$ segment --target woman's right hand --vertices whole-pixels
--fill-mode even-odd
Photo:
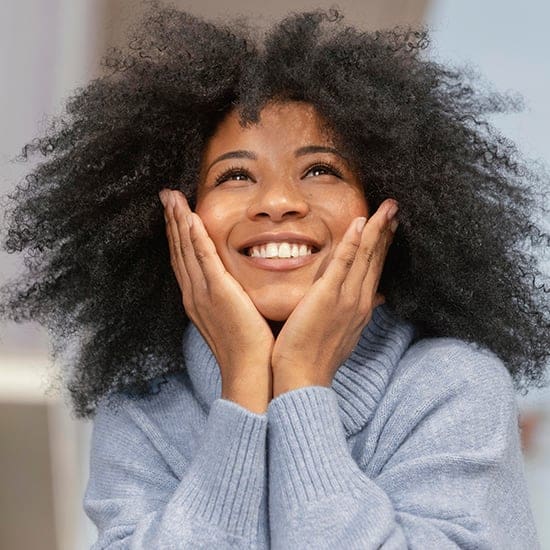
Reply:
[[[256,413],[264,413],[272,395],[272,378],[270,362],[274,339],[271,329],[241,285],[225,268],[199,216],[191,211],[185,197],[181,192],[164,189],[159,194],[163,203],[172,267],[181,291],[185,311],[210,346],[220,366],[222,385],[222,397],[231,400]],[[192,220],[192,227],[189,226],[188,220]]]

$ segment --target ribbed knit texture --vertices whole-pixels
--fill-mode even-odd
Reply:
[[[183,339],[183,356],[187,371],[169,377],[167,384],[158,384],[159,392],[135,401],[122,394],[114,396],[112,408],[104,399],[94,422],[90,474],[83,506],[100,531],[95,548],[156,548],[395,549],[416,548],[537,549],[538,545],[527,495],[517,427],[517,411],[511,379],[500,360],[490,352],[451,338],[433,338],[416,341],[414,326],[399,319],[386,303],[376,309],[352,354],[338,369],[331,388],[312,386],[289,391],[272,400],[265,415],[259,415],[221,397],[221,377],[214,355],[194,325],[187,326]]]
[[[264,415],[250,415],[240,405],[219,398],[213,405],[210,411],[203,441],[189,471],[189,483],[183,486],[178,505],[189,510],[193,515],[228,531],[244,537],[256,529],[258,520],[258,511],[263,489],[263,476],[267,420]],[[220,449],[220,441],[224,441],[231,432],[235,435],[227,441],[227,446]]]

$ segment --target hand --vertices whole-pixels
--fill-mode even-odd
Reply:
[[[387,252],[392,242],[397,223],[386,216],[395,201],[389,200],[383,203],[359,233],[356,228],[357,218],[353,220],[335,251],[334,256],[323,275],[315,282],[290,315],[276,339],[271,360],[273,376],[273,397],[290,390],[309,385],[321,385],[329,387],[338,368],[350,355],[359,340],[362,331],[371,318],[373,310],[386,300],[377,290]]]
[[[264,413],[272,396],[270,359],[274,342],[272,331],[240,284],[227,272],[199,216],[191,211],[184,195],[178,191],[163,190],[160,195],[165,207],[164,212],[172,266],[181,291],[185,311],[210,346],[220,366],[222,383],[222,397],[233,400],[256,413]],[[187,220],[192,221],[191,228]]]

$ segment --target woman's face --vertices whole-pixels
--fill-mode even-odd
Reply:
[[[285,321],[311,286],[324,272],[351,221],[356,217],[369,215],[368,206],[358,177],[321,125],[319,116],[310,104],[299,102],[272,103],[261,110],[259,123],[246,128],[240,126],[237,113],[233,111],[220,124],[204,150],[197,196],[196,210],[203,222],[227,271],[240,283],[262,315],[270,321]]]

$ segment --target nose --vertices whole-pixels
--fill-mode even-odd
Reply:
[[[310,209],[309,204],[299,186],[295,182],[283,179],[279,179],[270,183],[265,181],[256,187],[257,190],[248,208],[248,216],[252,219],[264,217],[268,217],[273,221],[281,221],[290,217],[296,217],[300,218],[306,216]]]

